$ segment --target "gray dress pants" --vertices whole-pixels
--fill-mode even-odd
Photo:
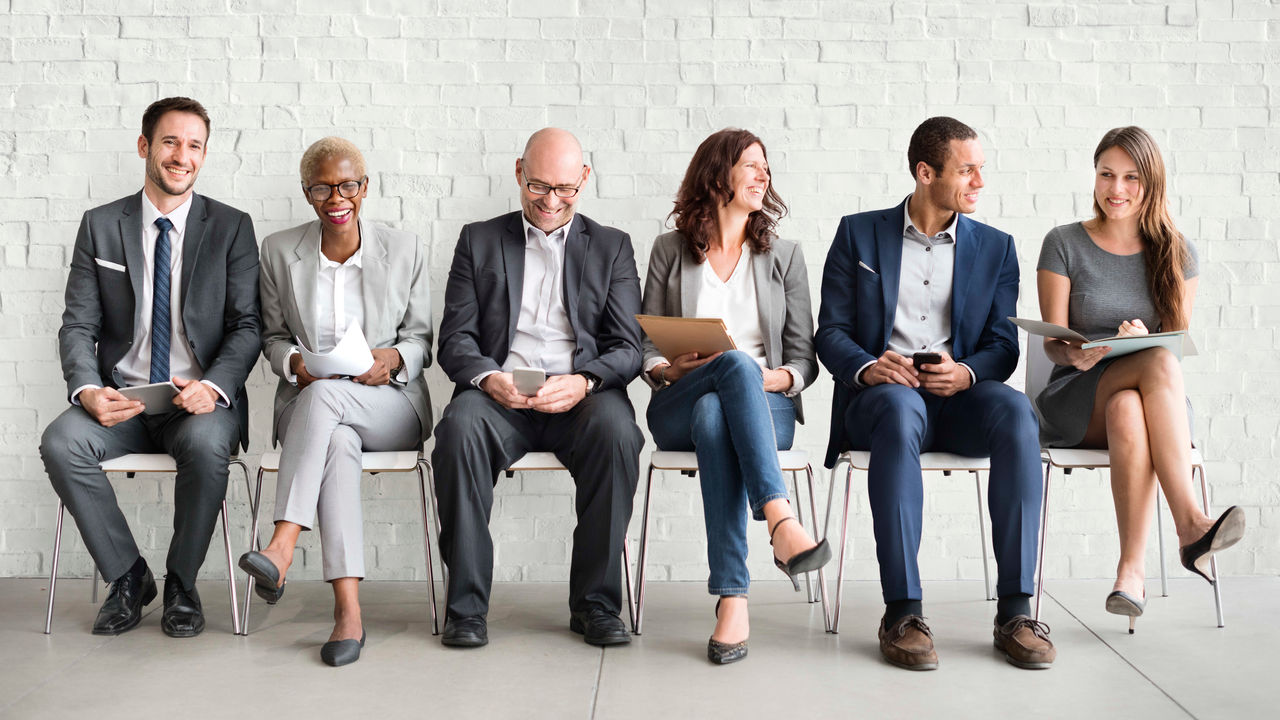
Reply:
[[[308,385],[282,412],[279,425],[283,440],[276,493],[274,521],[289,521],[310,530],[318,514],[320,528],[324,580],[365,576],[361,491],[361,451],[391,451],[418,450],[421,446],[421,429],[418,417],[403,391],[392,385],[368,386],[345,379],[323,379]]]
[[[240,439],[239,427],[233,410],[221,406],[206,414],[193,415],[180,411],[151,415],[139,415],[109,428],[101,425],[81,407],[73,406],[64,411],[44,430],[39,450],[52,486],[74,518],[88,550],[105,580],[111,582],[123,575],[141,555],[100,462],[131,453],[169,453],[177,464],[174,493],[174,531],[165,565],[168,573],[179,578],[185,588],[192,589],[206,554],[226,489],[229,459]]]

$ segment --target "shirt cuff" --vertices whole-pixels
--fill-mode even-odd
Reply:
[[[216,402],[217,405],[223,407],[230,407],[230,402],[226,395],[220,387],[214,383],[210,381],[202,379],[200,382],[210,387],[216,391],[220,398],[220,400]]]
[[[783,365],[780,369],[787,371],[792,376],[792,385],[786,390],[782,392],[785,397],[795,397],[804,389],[805,383],[800,371],[793,367],[788,365]]]
[[[967,364],[963,363],[956,363],[968,371],[970,377],[971,383],[970,387],[973,387],[977,382],[975,373]]]
[[[483,390],[482,385],[483,380],[489,376],[502,371],[495,370],[491,370],[479,374],[471,380],[471,384],[477,388]]]
[[[78,399],[80,393],[87,389],[101,389],[102,385],[86,384],[74,390],[71,395],[71,403],[79,407],[81,404]]]
[[[645,361],[641,371],[647,374],[660,365],[665,364],[671,364],[665,357],[658,356]]]
[[[291,371],[291,360],[292,356],[301,354],[295,346],[286,355],[282,361],[281,376],[289,383],[296,386],[297,382],[297,375]]]
[[[878,360],[873,360],[866,363],[857,370],[854,375],[853,382],[854,386],[858,388],[864,388],[868,386],[859,379],[862,374],[866,369],[875,364]]]

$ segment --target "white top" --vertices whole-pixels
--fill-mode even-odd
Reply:
[[[709,261],[701,263],[700,281],[695,304],[695,316],[703,318],[719,318],[723,320],[729,335],[738,350],[745,352],[762,367],[766,367],[766,359],[763,334],[760,323],[755,285],[751,270],[750,247],[744,243],[738,260],[727,281],[721,281]]]
[[[322,235],[317,241],[318,262],[314,320],[316,329],[315,344],[310,350],[316,353],[331,352],[352,324],[364,326],[362,254],[363,244],[342,264],[331,260],[322,253]],[[299,353],[296,347],[282,358],[282,375],[289,383],[297,385],[297,377],[291,370],[291,357]]]
[[[134,342],[117,366],[125,387],[150,383],[155,247],[160,231],[154,222],[161,217],[167,217],[173,226],[169,233],[170,255],[170,326],[171,330],[169,376],[187,379],[201,379],[203,372],[186,338],[181,305],[182,292],[181,281],[185,232],[194,194],[189,195],[184,202],[167,215],[162,214],[143,191],[142,197],[142,245],[144,266],[142,270],[142,290],[135,312],[137,322],[134,332]],[[218,393],[222,405],[229,406],[229,401],[224,392],[213,383],[204,382]],[[72,393],[73,402],[78,403],[78,395],[84,389],[101,387],[96,385],[84,385]]]

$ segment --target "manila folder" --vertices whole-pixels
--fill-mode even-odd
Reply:
[[[716,318],[693,318],[658,316],[638,314],[635,317],[645,332],[664,357],[670,360],[687,353],[696,352],[703,357],[719,352],[735,349],[735,345],[729,335],[722,319]]]

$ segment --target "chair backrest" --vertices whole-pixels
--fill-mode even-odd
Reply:
[[[1054,364],[1048,357],[1044,347],[1043,338],[1035,335],[1029,335],[1027,339],[1025,392],[1029,398],[1038,418],[1043,422],[1039,409],[1035,401],[1037,397],[1047,386]]]

